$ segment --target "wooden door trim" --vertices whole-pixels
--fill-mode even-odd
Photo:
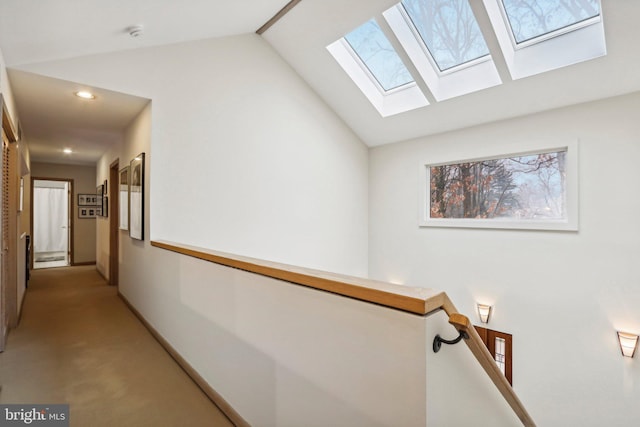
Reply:
[[[74,179],[70,178],[37,177],[36,177],[32,176],[31,178],[30,197],[30,222],[32,225],[32,231],[31,241],[32,253],[30,259],[30,268],[33,269],[35,256],[34,247],[35,238],[33,226],[34,222],[34,180],[47,181],[68,182],[70,190],[69,203],[69,243],[69,263],[71,266],[75,266],[75,252],[74,247],[75,233],[74,214],[76,209],[75,200],[76,195],[74,190],[75,186]]]

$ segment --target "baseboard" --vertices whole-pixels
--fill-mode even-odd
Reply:
[[[249,423],[241,417],[239,413],[217,392],[210,386],[202,376],[198,374],[196,370],[180,355],[176,349],[172,347],[170,343],[163,338],[159,333],[126,298],[118,291],[118,295],[141,322],[168,353],[195,383],[207,396],[226,416],[236,427],[250,427]]]
[[[81,266],[92,265],[96,265],[96,261],[90,261],[86,262],[75,262],[70,265],[74,266]]]
[[[107,282],[108,285],[109,283],[109,279],[104,275],[102,271],[99,270],[101,269],[96,268],[96,270],[101,277]]]

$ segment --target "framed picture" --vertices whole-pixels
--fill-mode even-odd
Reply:
[[[97,198],[95,194],[78,194],[78,206],[95,206],[97,202],[96,203]]]
[[[145,153],[141,153],[130,162],[130,192],[129,196],[130,206],[130,216],[129,233],[131,238],[139,240],[144,240],[144,173]]]
[[[102,216],[103,206],[103,196],[102,192],[104,187],[102,185],[98,186],[97,185],[96,194],[95,215],[98,216]]]
[[[102,209],[100,215],[100,216],[104,217],[108,217],[108,197],[106,196],[105,195],[102,199]]]
[[[24,178],[20,178],[20,185],[19,202],[19,206],[18,211],[21,212],[23,211],[24,199]]]
[[[107,195],[108,180],[104,180],[102,187],[103,191],[102,195]]]
[[[83,219],[88,219],[95,218],[95,208],[83,206],[79,206],[78,209],[78,218]]]
[[[119,181],[119,230],[129,230],[129,174],[130,168],[128,166],[120,170]]]

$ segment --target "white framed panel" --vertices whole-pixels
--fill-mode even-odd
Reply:
[[[518,146],[522,150],[507,153],[493,152],[481,152],[473,153],[472,157],[459,159],[433,158],[420,163],[419,168],[420,179],[419,192],[419,227],[448,227],[502,229],[548,230],[567,231],[578,231],[579,221],[578,144],[577,140],[562,144],[529,143]],[[469,163],[487,160],[510,158],[523,156],[559,152],[566,151],[563,175],[564,185],[564,216],[560,219],[527,219],[502,217],[490,218],[442,218],[432,217],[431,194],[431,168],[435,166],[452,165],[462,163]]]

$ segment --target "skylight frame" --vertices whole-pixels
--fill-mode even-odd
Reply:
[[[428,106],[429,102],[424,94],[415,81],[402,85],[386,92],[348,42],[342,37],[326,47],[329,52],[383,118],[423,107]]]
[[[343,42],[350,51],[356,60],[371,77],[383,93],[391,93],[395,90],[412,83],[415,83],[415,80],[404,62],[396,50],[392,45],[387,36],[374,18],[372,18],[349,33],[341,38]],[[351,42],[346,38],[352,33],[370,23],[371,21],[375,26],[384,40],[389,46],[406,72],[406,74],[412,79],[409,81],[387,89],[381,80],[381,76],[376,75],[376,73],[359,53]]]
[[[440,70],[425,44],[403,6],[400,2],[383,12],[383,16],[420,75],[437,101],[441,101],[502,84],[501,79],[490,54],[451,68],[444,72]]]
[[[514,44],[514,36],[501,0],[482,0],[494,30],[499,45],[512,79],[516,80],[561,68],[607,55],[605,36],[604,32],[602,2],[599,0],[600,6],[599,19],[582,21],[583,25],[567,27],[545,34],[544,39],[538,38],[531,39],[518,45]]]
[[[412,76],[412,80],[408,82],[392,88],[390,89],[385,89],[376,76],[370,68],[355,50],[349,41],[344,37],[338,40],[341,42],[344,48],[350,53],[354,60],[360,67],[364,73],[368,75],[372,82],[380,92],[383,95],[389,95],[404,89],[410,85],[416,85],[415,78],[414,80]]]
[[[539,35],[520,42],[517,41],[508,13],[504,4],[504,0],[497,0],[498,5],[502,15],[502,18],[508,31],[513,47],[516,50],[528,47],[581,29],[602,22],[602,10],[600,4],[598,15],[591,17]]]
[[[440,76],[444,76],[448,74],[453,73],[478,64],[485,61],[491,60],[491,52],[487,45],[480,30],[480,35],[485,43],[485,47],[487,48],[487,54],[444,69],[441,68],[426,42],[422,36],[417,26],[401,0],[395,6],[403,17],[407,25],[411,30],[416,39],[422,47],[425,54],[429,59],[434,69]]]

